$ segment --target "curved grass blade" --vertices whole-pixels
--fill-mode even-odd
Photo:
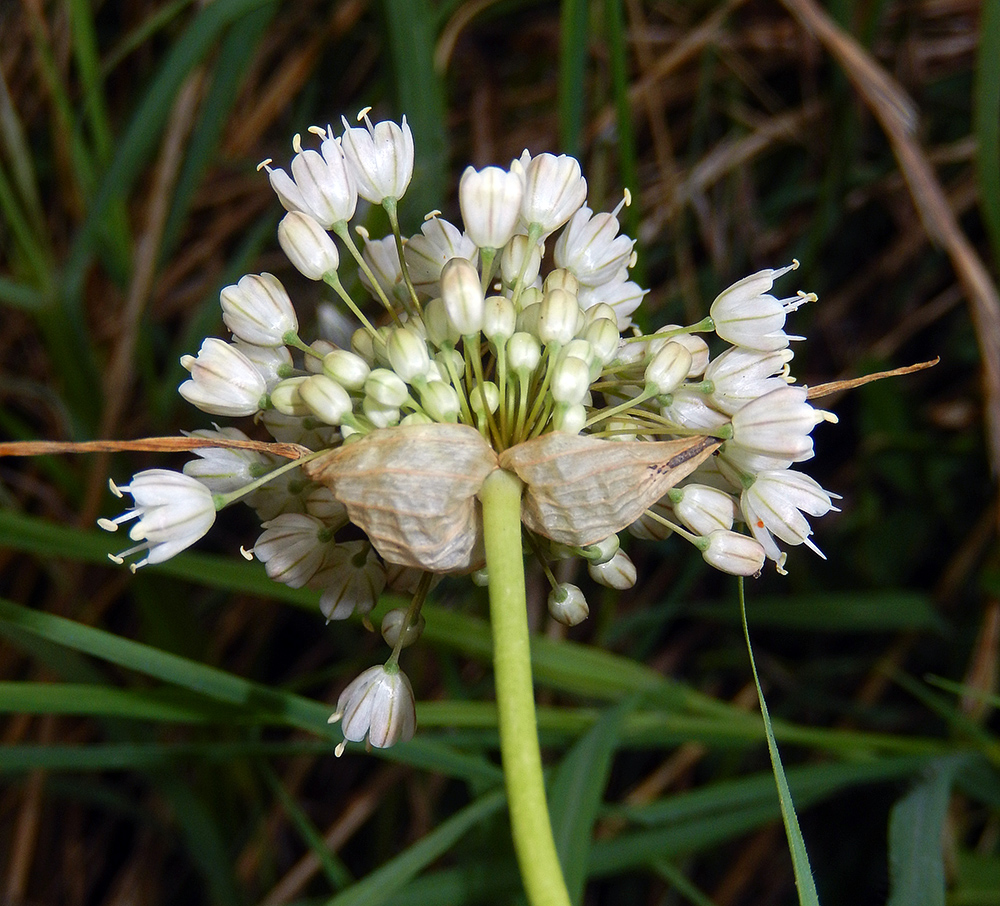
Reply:
[[[744,583],[741,577],[738,582],[740,611],[747,648],[764,724],[768,748],[779,796],[782,817],[788,839],[794,874],[801,906],[819,906],[818,896],[788,783],[780,758],[770,718],[753,655],[746,614]]]

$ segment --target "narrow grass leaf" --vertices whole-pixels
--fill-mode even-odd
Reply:
[[[600,718],[570,749],[555,772],[548,795],[552,827],[556,846],[571,902],[578,903],[582,901],[594,823],[601,806],[614,752],[620,744],[623,720],[636,704],[633,697],[606,711]]]
[[[415,153],[413,178],[407,191],[405,207],[400,208],[401,227],[408,233],[416,230],[420,222],[420,212],[434,210],[447,195],[449,150],[447,131],[448,118],[443,85],[433,66],[435,10],[427,0],[383,0],[384,16],[400,112],[406,115],[414,137]]]
[[[499,812],[506,802],[505,792],[501,789],[487,793],[440,824],[423,838],[346,890],[329,900],[327,906],[377,906],[390,900],[393,895],[430,864],[445,854],[474,827]]]
[[[582,138],[586,91],[586,67],[588,55],[588,27],[589,3],[585,0],[562,0],[560,12],[560,51],[559,66],[558,111],[560,151],[580,159],[582,150]]]
[[[891,889],[887,906],[944,906],[946,899],[942,836],[953,779],[962,759],[953,757],[937,761],[925,778],[894,806],[889,821],[889,869]]]
[[[215,700],[249,710],[259,722],[273,722],[295,727],[332,740],[340,736],[340,731],[326,724],[332,706],[297,695],[247,680],[214,667],[199,663],[60,617],[0,599],[0,620],[49,640],[112,662],[121,666],[203,694]],[[484,758],[463,754],[444,744],[417,739],[406,744],[378,751],[380,757],[490,784],[499,782],[500,770]]]
[[[328,881],[334,889],[345,888],[354,880],[345,865],[328,847],[321,834],[293,796],[289,794],[269,764],[261,762],[258,766],[265,780],[299,833],[321,865]]]
[[[778,749],[754,659],[747,621],[743,579],[739,578],[738,585],[740,610],[745,639],[766,733],[767,743],[779,796],[782,817],[789,845],[795,879],[801,906],[820,906],[807,853]]]

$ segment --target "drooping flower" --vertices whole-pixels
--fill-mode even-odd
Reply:
[[[345,741],[359,742],[367,738],[369,743],[376,748],[385,748],[412,738],[416,725],[415,702],[412,688],[408,679],[395,663],[371,667],[352,681],[339,697],[336,711],[330,719],[331,723],[340,720]],[[344,747],[342,743],[337,749],[338,756]]]

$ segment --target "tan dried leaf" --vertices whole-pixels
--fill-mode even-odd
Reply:
[[[470,571],[483,565],[481,512],[476,495],[488,474],[498,467],[496,453],[475,429],[464,425],[436,424],[379,429],[360,441],[335,449],[303,466],[307,476],[330,487],[337,499],[346,506],[351,521],[363,530],[385,561],[438,573]]]
[[[529,529],[558,542],[579,546],[596,543],[631,524],[671,487],[688,475],[720,445],[720,439],[700,436],[670,442],[610,441],[583,435],[553,433],[541,436],[503,451],[499,459],[501,467],[518,475],[526,485],[522,503],[522,520]]]

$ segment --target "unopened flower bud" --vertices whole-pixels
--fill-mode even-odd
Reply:
[[[554,268],[546,277],[543,284],[543,292],[547,293],[555,289],[561,289],[576,297],[579,290],[580,284],[578,280],[570,271],[563,268]]]
[[[307,214],[294,210],[284,216],[278,226],[278,240],[283,251],[295,268],[307,278],[315,281],[322,280],[326,274],[335,273],[339,265],[339,254],[333,240],[327,232],[316,220]]]
[[[352,351],[371,366],[375,360],[374,338],[368,330],[363,328],[358,328],[351,336],[350,346]]]
[[[460,402],[456,391],[451,385],[443,382],[432,382],[424,385],[420,388],[420,403],[427,415],[437,422],[446,423],[456,423],[460,411]]]
[[[461,337],[450,318],[443,299],[437,297],[424,304],[423,310],[423,318],[428,340],[433,346],[439,349],[453,347]]]
[[[761,544],[749,536],[730,531],[718,530],[707,536],[707,543],[702,552],[702,556],[708,564],[721,571],[738,576],[753,576],[760,572],[765,562],[765,551]]]
[[[678,388],[688,375],[692,361],[691,353],[681,344],[668,342],[656,353],[645,370],[645,379],[648,384],[652,384],[659,394],[667,394]]]
[[[708,345],[704,339],[696,334],[686,333],[678,333],[670,336],[668,341],[683,345],[692,354],[692,362],[688,377],[698,377],[704,373],[709,361],[710,355]],[[679,325],[665,325],[656,331],[657,336],[678,329]]]
[[[618,590],[625,590],[634,586],[637,576],[636,568],[634,564],[624,551],[617,550],[613,557],[607,561],[598,563],[588,563],[588,572],[592,579],[599,584]]]
[[[406,624],[407,608],[398,608],[389,611],[384,615],[381,625],[381,632],[384,639],[389,646],[395,648],[402,634],[401,648],[409,647],[418,640],[422,633],[426,622],[422,615],[418,615],[416,621],[411,624]],[[405,633],[403,629],[405,624]]]
[[[520,275],[522,285],[527,286],[533,283],[538,276],[541,265],[542,251],[538,243],[530,243],[528,237],[521,233],[512,237],[505,247],[501,256],[501,271],[504,283],[512,286]]]
[[[524,380],[538,367],[541,356],[541,346],[536,336],[525,332],[515,332],[507,343],[507,355],[510,368]]]
[[[370,396],[365,396],[362,405],[362,410],[366,418],[377,428],[387,428],[399,424],[401,417],[399,408],[382,404]]]
[[[414,379],[424,377],[428,371],[430,360],[426,342],[412,330],[405,327],[394,329],[390,334],[387,344],[387,354],[393,371],[406,383],[412,383]]]
[[[504,296],[489,296],[485,301],[482,332],[489,340],[495,344],[505,343],[516,330],[516,314],[512,301]]]
[[[315,416],[330,425],[339,425],[345,416],[352,412],[352,402],[346,390],[335,381],[324,374],[310,376],[298,386],[298,395],[301,400]]]
[[[324,356],[323,363],[323,372],[346,389],[352,391],[360,391],[371,370],[366,361],[360,356],[348,350],[336,349]]]
[[[621,338],[616,321],[612,318],[602,318],[591,320],[586,327],[583,336],[591,345],[595,355],[599,359],[603,366],[611,363],[618,354]]]
[[[712,487],[695,483],[686,485],[681,488],[673,488],[668,491],[668,497],[678,518],[692,531],[700,535],[706,536],[717,530],[730,530],[738,513],[736,501],[730,494]]]
[[[441,274],[441,292],[449,318],[460,335],[465,336],[477,334],[482,330],[485,298],[477,269],[471,262],[463,258],[453,258],[446,263]]]
[[[323,372],[323,360],[326,355],[338,348],[333,342],[322,338],[315,340],[308,345],[312,352],[305,355],[303,362],[305,370],[313,374],[318,374]]]
[[[589,564],[600,564],[609,561],[620,549],[620,541],[617,534],[612,534],[601,541],[594,544],[590,545],[583,549],[583,554]]]
[[[582,402],[590,387],[590,372],[587,363],[577,358],[570,356],[560,360],[553,369],[550,390],[552,397],[556,402],[570,404],[578,404]]]
[[[561,583],[549,593],[547,602],[550,615],[560,623],[570,627],[580,624],[589,614],[589,608],[582,591],[575,585],[568,583]]]
[[[576,297],[563,289],[554,289],[543,294],[538,324],[538,335],[543,344],[554,344],[565,345],[575,336],[580,309]]]
[[[491,381],[486,381],[473,387],[469,395],[469,402],[473,411],[482,418],[487,410],[491,413],[495,412],[499,405],[499,390],[496,384]]]
[[[238,339],[256,346],[271,347],[284,345],[284,335],[297,331],[298,325],[296,314],[286,291],[278,279],[270,274],[264,273],[259,275],[251,274],[242,277],[237,284],[225,287],[219,295],[225,324]]]
[[[387,369],[379,368],[373,370],[369,375],[364,384],[364,391],[366,398],[370,398],[383,407],[399,408],[408,398],[409,394],[405,383],[396,373]]]
[[[302,383],[306,381],[307,377],[293,377],[282,381],[270,392],[270,402],[274,409],[287,416],[302,417],[312,414],[311,410],[301,398],[299,394],[299,389]]]
[[[553,430],[571,434],[578,434],[586,427],[587,417],[587,411],[585,406],[579,403],[575,404],[557,403],[554,409],[552,420]]]

